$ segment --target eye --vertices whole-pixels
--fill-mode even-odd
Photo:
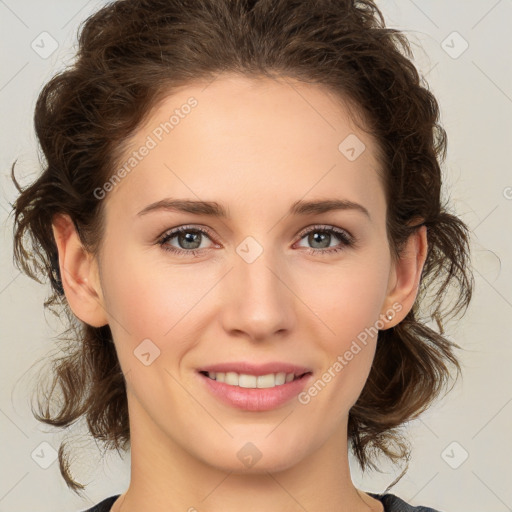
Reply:
[[[194,256],[198,256],[205,247],[201,247],[201,239],[205,236],[211,239],[208,231],[204,229],[194,228],[187,226],[181,226],[168,232],[167,232],[158,242],[163,249],[179,255]],[[177,247],[170,245],[170,241],[175,238],[181,247]]]
[[[309,244],[320,247],[307,248],[306,251],[308,254],[319,255],[326,255],[338,252],[354,246],[355,245],[355,241],[354,237],[344,230],[331,226],[315,225],[307,231],[300,234],[301,240],[306,237]],[[341,241],[342,242],[332,248],[329,243],[332,242],[333,238]]]
[[[346,231],[332,226],[316,225],[300,234],[301,240],[307,237],[307,242],[313,246],[318,245],[319,247],[306,248],[307,254],[320,255],[328,255],[355,246],[355,238]],[[187,256],[198,257],[207,247],[201,247],[204,236],[211,240],[212,238],[208,230],[189,226],[181,226],[167,232],[159,239],[158,244],[165,250],[181,256]],[[333,247],[330,245],[333,239],[337,239],[341,242]],[[170,243],[174,238],[180,247],[175,246]]]

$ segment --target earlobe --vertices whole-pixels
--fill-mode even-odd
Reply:
[[[388,310],[393,310],[393,319],[386,321],[386,328],[392,327],[400,322],[409,312],[412,308],[418,294],[421,276],[426,258],[428,245],[427,238],[427,230],[426,226],[422,225],[409,237],[398,261],[394,264],[390,273],[390,288],[385,303]]]
[[[68,214],[56,214],[53,219],[52,226],[54,237],[58,251],[59,268],[62,284],[66,298],[73,312],[80,320],[94,327],[99,327],[109,324],[104,305],[96,258],[83,247],[73,222]]]

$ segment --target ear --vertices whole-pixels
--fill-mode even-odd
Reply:
[[[77,233],[73,222],[68,214],[56,214],[52,220],[52,228],[58,251],[60,273],[62,284],[66,298],[74,314],[82,321],[94,327],[100,327],[108,323],[106,312],[104,306],[104,300],[102,295],[96,258],[84,249]]]
[[[391,269],[388,284],[388,289],[384,305],[385,309],[382,318],[385,318],[386,311],[393,312],[393,317],[391,320],[385,319],[385,328],[390,328],[402,321],[412,308],[417,297],[421,275],[426,258],[428,245],[427,238],[427,228],[423,225],[417,229],[410,236],[405,245],[398,261],[393,263]]]

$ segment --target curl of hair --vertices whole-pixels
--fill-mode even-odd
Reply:
[[[44,157],[43,172],[32,184],[22,189],[16,180],[12,165],[12,178],[20,193],[14,205],[14,257],[17,267],[39,282],[50,281],[51,294],[44,304],[56,314],[65,312],[69,325],[65,356],[53,361],[51,390],[32,412],[38,420],[63,429],[84,416],[91,436],[105,443],[107,449],[127,449],[130,438],[126,389],[109,326],[95,328],[77,320],[66,303],[51,222],[57,212],[70,215],[86,250],[96,253],[103,234],[104,204],[92,193],[110,178],[130,138],[158,103],[178,88],[194,82],[212,80],[221,73],[233,73],[249,77],[289,78],[321,86],[348,107],[355,122],[375,139],[387,202],[387,234],[393,258],[398,257],[405,241],[421,225],[427,226],[428,252],[415,305],[404,320],[391,329],[380,331],[374,362],[363,391],[349,414],[348,432],[350,445],[363,471],[369,466],[376,468],[374,459],[380,452],[395,462],[409,458],[410,448],[398,427],[422,413],[440,394],[451,376],[449,364],[461,371],[454,349],[461,347],[442,336],[445,318],[468,308],[474,280],[469,268],[469,232],[464,223],[441,203],[441,161],[446,155],[446,133],[439,123],[439,108],[436,100],[410,60],[412,56],[408,40],[399,30],[387,28],[381,13],[372,0],[120,0],[107,5],[88,18],[79,29],[79,47],[74,63],[51,79],[40,92],[35,109],[35,129]],[[84,486],[71,477],[66,453],[60,448],[59,459],[61,472],[68,486],[78,493]],[[453,284],[457,301],[447,310],[444,299]],[[420,317],[420,304],[423,317],[436,320],[440,333],[430,328]],[[431,312],[427,312],[427,291],[433,296]],[[59,409],[53,412],[49,406],[58,403]]]

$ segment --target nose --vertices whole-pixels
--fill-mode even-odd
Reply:
[[[224,301],[224,305],[221,309],[221,319],[223,327],[231,336],[245,337],[255,341],[264,341],[279,336],[283,336],[292,329],[296,318],[295,313],[297,299],[293,293],[293,286],[290,275],[287,271],[283,261],[277,261],[270,250],[265,250],[253,261],[235,253],[234,266],[226,277]]]

